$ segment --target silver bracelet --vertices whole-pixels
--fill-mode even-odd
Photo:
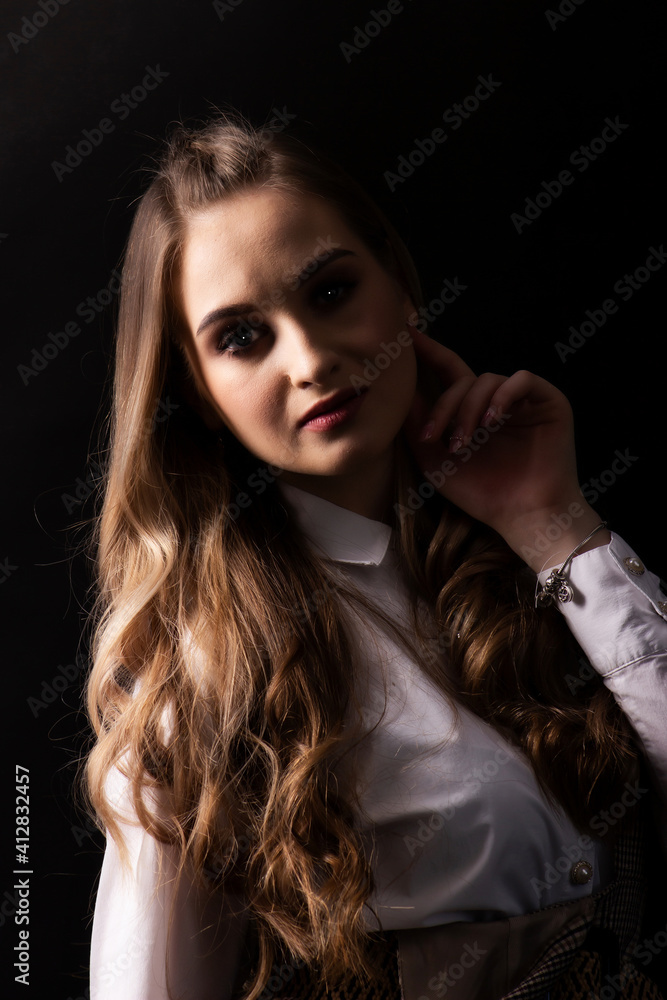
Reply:
[[[561,603],[566,603],[572,600],[573,592],[571,585],[567,582],[564,574],[566,569],[573,558],[597,531],[607,527],[607,522],[602,520],[569,555],[559,570],[553,571],[548,577],[542,589],[539,591],[539,579],[536,585],[535,598],[535,607],[545,607],[557,600]]]

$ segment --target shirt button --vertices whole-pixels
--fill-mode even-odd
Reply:
[[[631,574],[639,576],[645,572],[645,568],[641,560],[635,557],[628,557],[624,559],[624,563]]]
[[[657,604],[658,607],[663,614],[667,614],[667,601],[658,601]]]
[[[587,883],[592,879],[593,873],[593,867],[591,863],[584,860],[580,860],[573,865],[570,871],[570,878],[573,884],[578,885],[582,885]]]

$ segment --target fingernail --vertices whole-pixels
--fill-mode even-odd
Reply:
[[[497,414],[496,408],[492,406],[486,411],[481,420],[481,426],[485,427],[496,418]]]
[[[462,429],[457,429],[450,438],[449,443],[449,451],[456,454],[462,447],[464,443],[464,433]]]
[[[434,421],[430,421],[423,427],[419,437],[420,443],[431,439],[434,427],[435,426]]]

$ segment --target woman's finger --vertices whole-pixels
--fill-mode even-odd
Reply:
[[[458,411],[463,401],[476,381],[476,376],[468,375],[460,378],[442,394],[438,398],[431,408],[426,421],[421,430],[419,437],[420,441],[435,440],[440,439]]]
[[[519,370],[500,384],[489,401],[488,407],[481,419],[483,425],[492,421],[500,412],[507,412],[522,401],[535,408],[535,419],[540,422],[544,420],[544,410],[537,411],[538,407],[550,406],[562,413],[567,413],[571,416],[571,408],[567,399],[561,391],[544,379],[526,370]]]
[[[508,380],[506,376],[490,373],[485,373],[477,378],[462,397],[456,410],[449,415],[449,420],[454,425],[450,438],[450,451],[456,452],[470,441],[476,428],[480,426],[483,418],[488,415],[487,423],[497,414],[494,406],[499,407],[499,398],[497,394],[500,387]],[[501,409],[496,409],[498,414],[505,411]]]

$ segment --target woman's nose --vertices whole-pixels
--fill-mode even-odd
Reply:
[[[327,384],[340,367],[340,356],[331,333],[315,324],[307,324],[293,320],[284,324],[282,332],[282,362],[292,384],[296,387],[304,387],[311,384]]]

